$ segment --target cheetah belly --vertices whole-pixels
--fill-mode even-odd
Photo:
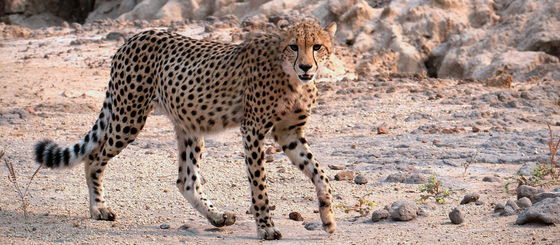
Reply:
[[[191,133],[193,135],[204,135],[221,132],[222,131],[229,128],[234,128],[239,126],[243,117],[243,107],[240,100],[236,103],[229,105],[228,101],[223,104],[220,102],[215,104],[201,103],[179,103],[174,105],[174,103],[166,103],[161,101],[161,96],[158,96],[158,103],[173,124],[187,132]]]

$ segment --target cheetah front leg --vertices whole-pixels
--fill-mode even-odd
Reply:
[[[244,125],[241,129],[242,133],[245,152],[245,161],[247,168],[248,179],[250,184],[252,206],[251,210],[255,219],[257,227],[257,234],[260,239],[271,240],[281,239],[282,235],[278,229],[274,227],[274,223],[270,215],[269,208],[269,201],[266,189],[266,171],[264,167],[264,159],[263,140],[268,130],[261,130]]]
[[[201,182],[201,176],[199,173],[199,164],[204,147],[204,138],[188,136],[180,129],[176,129],[179,154],[179,163],[177,185],[180,191],[193,207],[209,220],[211,224],[217,227],[228,226],[234,224],[236,220],[236,216],[233,212],[227,211],[222,213],[217,210],[203,192]]]
[[[331,189],[328,178],[325,176],[324,171],[320,168],[318,163],[310,150],[304,135],[303,127],[289,128],[291,127],[285,128],[275,126],[272,133],[275,140],[281,145],[283,150],[291,161],[293,165],[300,169],[304,174],[310,178],[315,186],[319,203],[320,216],[323,223],[323,229],[329,233],[333,233],[336,229],[336,223],[332,207],[332,198]]]

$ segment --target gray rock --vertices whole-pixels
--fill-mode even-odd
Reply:
[[[354,182],[357,184],[361,184],[359,185],[366,184],[368,183],[368,181],[367,177],[363,174],[359,174],[354,178]]]
[[[537,222],[535,223],[554,224],[560,224],[560,196],[555,198],[547,198],[526,209],[526,210],[519,215],[515,223],[521,225],[523,224]]]
[[[418,207],[417,216],[422,217],[428,217],[429,215],[427,211],[423,208],[422,207]]]
[[[554,189],[549,192],[560,192],[560,186],[559,186]]]
[[[524,209],[529,207],[532,206],[532,203],[530,199],[526,197],[524,197],[516,201],[516,203],[520,209],[521,208]]]
[[[426,183],[428,178],[426,176],[419,173],[412,173],[410,176],[406,177],[403,183],[410,184],[422,184]]]
[[[537,167],[537,163],[535,162],[526,162],[528,163],[524,163],[522,167],[517,171],[517,174],[525,176],[530,176],[532,171]]]
[[[341,170],[345,169],[345,166],[337,165],[328,165],[329,168],[333,170]]]
[[[418,209],[417,205],[413,202],[407,201],[398,201],[393,203],[392,204],[389,211],[389,212],[392,219],[398,221],[407,221],[415,219],[417,216]]]
[[[467,204],[472,202],[476,202],[480,197],[481,196],[477,193],[471,193],[466,195],[465,195],[463,199],[460,203],[462,205]]]
[[[502,204],[496,204],[494,208],[494,212],[496,213],[500,213],[501,214],[504,210],[505,206]]]
[[[524,198],[522,197],[527,197],[533,201],[533,195],[537,194],[538,193],[544,192],[542,189],[538,189],[534,187],[525,185],[521,185],[516,188],[517,195],[517,199]]]
[[[105,38],[107,39],[105,40],[116,41],[117,41],[121,39],[126,40],[127,35],[125,33],[121,32],[111,32],[107,34]]]
[[[517,213],[517,211],[513,208],[510,206],[505,206],[503,210],[501,211],[500,215],[503,216],[507,216],[516,215]]]
[[[482,181],[485,182],[501,182],[501,179],[497,177],[493,176],[487,176],[483,178]]]
[[[537,203],[547,198],[553,198],[560,197],[560,192],[541,192],[543,193],[539,193],[535,194],[531,200],[535,203]]]
[[[304,223],[304,225],[305,229],[310,230],[319,230],[321,226],[321,223],[315,222],[311,222],[309,223]]]
[[[387,182],[402,183],[403,183],[406,177],[406,175],[402,173],[393,173],[395,174],[390,174],[390,175],[386,177],[385,181]]]
[[[520,208],[515,201],[511,200],[509,200],[507,201],[505,206],[508,207],[508,206],[512,208],[512,209],[516,211],[520,209]]]
[[[387,182],[399,183],[414,184],[423,184],[427,182],[427,178],[425,175],[418,173],[407,174],[405,173],[395,173],[390,175],[384,180]]]
[[[170,225],[165,223],[163,224],[162,224],[159,226],[161,230],[162,229],[169,229],[170,227]]]
[[[372,221],[374,222],[378,222],[380,221],[388,218],[390,214],[389,213],[386,209],[381,209],[374,211],[372,214]]]
[[[462,213],[458,208],[454,208],[449,214],[449,217],[452,223],[455,224],[460,224],[464,222],[464,218]]]

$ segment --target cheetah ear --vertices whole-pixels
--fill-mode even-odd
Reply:
[[[336,22],[331,22],[326,28],[325,26],[325,31],[326,31],[331,35],[329,36],[334,37],[337,29],[337,25]]]

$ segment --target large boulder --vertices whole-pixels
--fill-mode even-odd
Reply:
[[[555,198],[549,198],[545,199],[538,203],[528,208],[524,212],[520,213],[516,221],[516,224],[523,225],[521,224],[532,223],[557,224],[560,224],[560,196]]]
[[[82,22],[93,9],[94,0],[77,0],[73,1],[61,0],[5,0],[0,2],[0,21],[3,21],[8,24],[17,25],[35,29],[45,27],[62,24],[64,21],[73,22]]]

